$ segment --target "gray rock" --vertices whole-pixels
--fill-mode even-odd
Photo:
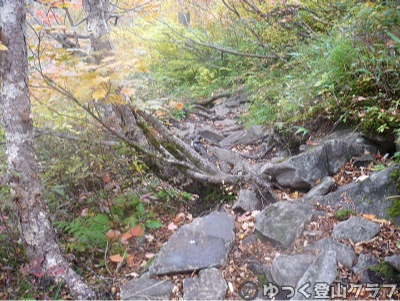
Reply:
[[[221,141],[220,142],[220,146],[225,147],[232,147],[239,144],[242,144],[243,141],[248,141],[247,135],[247,131],[243,130],[235,132],[232,133],[227,137]]]
[[[251,144],[259,140],[264,138],[269,132],[265,127],[259,126],[252,126],[250,129],[246,130],[238,131],[231,134],[220,142],[220,146],[225,147],[232,147],[236,145],[244,145]]]
[[[252,168],[250,164],[243,160],[241,160],[233,168],[231,173],[235,175],[243,174],[247,174],[251,172],[252,170]]]
[[[311,263],[315,260],[315,256],[302,254],[297,255],[281,255],[275,258],[272,264],[271,270],[274,281],[277,285],[282,286],[290,286],[295,287],[305,272],[309,267]]]
[[[219,270],[215,268],[207,269],[199,271],[199,278],[185,278],[183,282],[183,300],[221,300],[225,299],[226,291],[228,287],[226,282]]]
[[[400,272],[400,254],[396,254],[396,255],[389,256],[385,258],[385,262],[392,266],[394,268],[398,271]]]
[[[271,271],[271,267],[259,262],[247,262],[247,268],[255,275],[263,275],[266,277],[266,281],[269,282],[273,282],[272,272]]]
[[[313,245],[307,247],[307,251],[308,250],[312,251],[319,250],[322,252],[326,252],[330,250],[332,250],[336,252],[336,261],[339,262],[345,266],[349,268],[351,268],[356,257],[356,255],[352,248],[344,244],[335,241],[329,238],[325,238],[319,241],[318,241]]]
[[[232,169],[233,165],[230,164],[224,161],[221,161],[219,165],[221,171],[225,173],[230,173],[230,172]]]
[[[365,167],[372,162],[375,162],[376,164],[377,160],[370,154],[366,154],[359,157],[354,158],[352,161],[352,165],[356,167],[360,167],[364,166]]]
[[[329,140],[324,142],[324,146],[326,153],[327,158],[327,162],[328,174],[332,175],[338,172],[340,168],[354,156],[358,155],[364,151],[360,146],[359,148],[354,146],[351,142],[344,140]]]
[[[309,221],[313,214],[313,207],[305,204],[286,202],[278,202],[267,207],[256,216],[256,230],[266,238],[271,239],[279,243],[282,247],[287,248],[296,240],[303,231],[305,223]]]
[[[223,104],[228,108],[235,108],[239,106],[240,104],[239,99],[237,98],[232,98],[228,100]]]
[[[233,126],[238,122],[235,120],[229,119],[225,119],[219,122],[220,125],[226,127]]]
[[[325,195],[331,191],[335,186],[335,182],[333,178],[329,177],[324,177],[319,184],[315,186],[307,193],[305,197],[309,197],[307,198],[323,195]]]
[[[230,251],[233,245],[235,236],[234,233],[235,222],[234,217],[228,214],[220,212],[213,212],[204,217],[195,219],[192,223],[181,227],[169,240],[166,244],[162,246],[149,268],[150,275],[159,275],[177,272],[186,272],[211,267],[219,267],[225,265]]]
[[[222,161],[235,165],[239,163],[242,159],[241,155],[230,150],[217,147],[209,147],[209,152],[216,157],[217,157],[218,160]]]
[[[281,163],[271,165],[264,168],[264,173],[272,176],[280,186],[296,189],[309,189],[313,187],[318,179],[328,176],[326,165],[327,160],[325,150],[323,146],[315,148],[312,152],[304,153],[289,158]]]
[[[328,136],[326,140],[322,141],[320,145],[304,153],[291,157],[285,161],[277,164],[263,168],[266,173],[274,177],[279,185],[295,189],[309,189],[315,186],[315,182],[319,179],[334,174],[347,162],[353,157],[367,150],[372,152],[377,151],[377,147],[362,140],[360,140],[361,134],[349,132],[339,132],[334,135]]]
[[[353,273],[356,275],[360,274],[363,271],[373,266],[375,266],[379,264],[379,261],[373,256],[372,255],[360,254],[358,260],[357,264],[352,268]]]
[[[366,241],[370,240],[380,232],[380,225],[376,223],[357,216],[355,216],[345,221],[338,223],[334,228],[332,233],[332,237],[336,238],[345,239],[351,239],[355,243]]]
[[[256,244],[258,240],[256,236],[257,235],[252,234],[252,235],[245,237],[242,241],[242,245],[245,245],[253,243]]]
[[[215,132],[211,126],[207,126],[203,128],[202,127],[199,131],[198,129],[198,134],[203,138],[212,142],[218,143],[219,142],[225,138],[225,137]]]
[[[121,300],[169,300],[173,287],[173,283],[169,281],[165,280],[158,280],[150,279],[146,277],[142,277],[140,278],[131,280],[125,284],[120,288],[120,296]]]
[[[263,208],[262,204],[261,199],[255,192],[249,190],[243,189],[241,189],[239,193],[238,199],[237,202],[231,208],[235,210],[240,209],[244,211],[247,211],[262,210]]]
[[[314,288],[316,283],[325,283],[329,285],[336,279],[337,270],[336,261],[336,251],[328,251],[318,255],[314,262],[311,264],[298,283],[296,287],[296,291],[294,296],[291,300],[302,300],[307,299],[299,290],[305,291],[305,294],[310,294],[309,299],[315,299],[315,293]]]
[[[391,219],[387,212],[393,205],[394,201],[390,199],[386,199],[388,196],[397,195],[397,190],[394,182],[391,178],[391,174],[400,167],[398,164],[394,164],[394,165],[382,171],[374,173],[368,178],[361,182],[355,182],[341,187],[335,191],[324,196],[320,196],[313,198],[305,199],[306,202],[314,203],[317,202],[323,205],[328,205],[334,207],[340,204],[342,199],[341,196],[344,192],[351,199],[356,207],[356,211],[368,214],[373,214],[377,216],[377,218]],[[400,226],[400,215],[394,219],[394,223],[396,226]],[[342,203],[343,209],[353,209],[348,205]]]
[[[218,105],[220,106],[214,106],[215,112],[215,114],[218,119],[222,119],[226,117],[225,116],[229,113],[230,113],[231,110],[223,105]]]

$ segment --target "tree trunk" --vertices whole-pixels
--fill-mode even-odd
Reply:
[[[83,0],[82,2],[86,16],[87,28],[90,33],[90,38],[92,51],[97,52],[101,52],[108,51],[112,50],[112,45],[108,38],[109,31],[109,27],[107,23],[108,19],[109,10],[109,0]],[[100,58],[104,55],[100,54]]]
[[[68,262],[64,257],[57,241],[56,235],[50,222],[43,194],[43,190],[39,174],[39,170],[33,144],[33,132],[28,83],[28,70],[26,36],[26,16],[25,1],[21,0],[0,1],[0,34],[1,42],[9,49],[0,53],[0,79],[1,87],[0,94],[3,116],[2,121],[5,131],[8,159],[8,165],[14,205],[18,215],[21,235],[27,254],[31,261],[31,265],[59,281],[63,279],[72,291],[74,297],[78,299],[94,298],[94,293],[71,268]]]

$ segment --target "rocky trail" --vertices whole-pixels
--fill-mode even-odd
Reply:
[[[190,300],[199,299],[284,299],[377,299],[400,299],[400,215],[391,222],[387,211],[393,206],[397,193],[395,184],[390,175],[400,167],[391,162],[386,154],[393,151],[397,145],[382,145],[367,138],[355,131],[347,130],[335,131],[325,136],[308,139],[311,133],[295,135],[295,130],[287,135],[280,130],[256,126],[245,129],[239,120],[249,104],[245,94],[217,99],[208,106],[193,105],[185,121],[170,119],[167,123],[170,131],[188,143],[203,157],[212,162],[224,173],[234,175],[249,174],[258,180],[251,180],[242,187],[226,187],[227,190],[240,191],[234,204],[224,204],[193,219],[188,215],[182,214],[174,221],[181,227],[167,230],[173,233],[165,244],[159,246],[158,252],[144,274],[130,274],[120,288],[120,299],[141,299],[157,300],[180,299]],[[385,262],[394,269],[384,277],[375,267]],[[260,179],[270,184],[268,189],[258,184]]]

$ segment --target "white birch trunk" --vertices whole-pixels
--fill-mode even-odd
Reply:
[[[13,197],[14,207],[18,214],[21,235],[27,254],[32,262],[50,276],[54,277],[57,281],[64,280],[71,290],[74,297],[78,299],[94,298],[94,293],[73,270],[63,255],[57,241],[56,235],[50,222],[43,194],[43,190],[39,174],[39,170],[33,144],[33,130],[28,83],[28,70],[26,36],[26,3],[22,0],[2,0],[0,4],[0,40],[9,50],[0,52],[0,97],[2,104],[2,121],[5,131],[10,179]]]

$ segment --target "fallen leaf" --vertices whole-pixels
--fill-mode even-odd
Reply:
[[[0,51],[6,51],[9,49],[7,47],[0,42]]]
[[[174,231],[178,228],[175,224],[174,222],[171,222],[167,227],[169,230]]]
[[[150,235],[145,235],[146,240],[149,242],[153,241],[155,239],[154,236],[149,234]]]
[[[177,222],[185,220],[185,213],[181,212],[179,213],[178,213],[174,219],[173,220],[173,221]]]
[[[138,237],[139,237],[143,235],[144,234],[144,230],[141,225],[137,225],[135,228],[132,228],[128,231],[133,235],[131,236]]]
[[[310,141],[312,140],[307,140],[306,144],[312,146],[316,146],[320,144],[316,142],[314,142]]]
[[[153,253],[147,252],[145,255],[145,257],[149,259],[155,256],[155,254]]]
[[[112,241],[119,240],[117,239],[121,236],[121,232],[117,230],[114,230],[110,229],[106,234],[107,239]]]
[[[385,223],[388,221],[384,219],[379,219],[375,217],[377,216],[370,214],[363,214],[362,217],[371,221],[379,223]]]
[[[182,110],[184,106],[184,104],[180,102],[176,104],[175,107],[177,110]]]
[[[367,175],[362,175],[354,180],[356,181],[354,182],[361,182],[370,177]]]
[[[131,254],[126,260],[127,264],[129,267],[133,267],[135,266],[135,262],[134,261],[135,257],[134,254]]]
[[[120,254],[118,254],[110,256],[110,260],[113,262],[119,263],[123,261],[123,259]]]
[[[132,234],[130,231],[130,230],[126,232],[121,236],[121,242],[123,241],[127,241],[134,236]]]

